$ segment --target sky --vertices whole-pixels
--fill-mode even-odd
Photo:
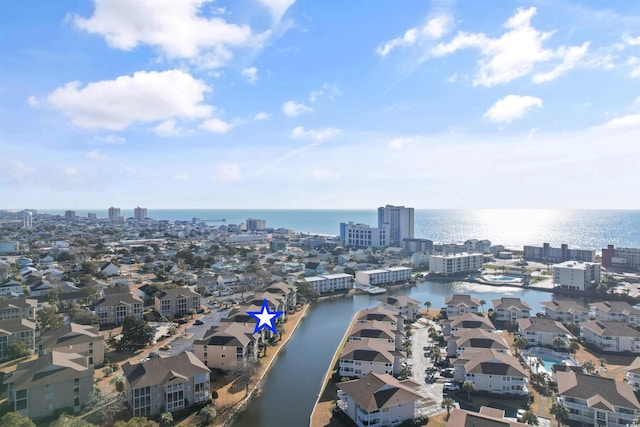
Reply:
[[[421,209],[516,208],[640,209],[640,1],[568,1],[268,0],[209,1],[205,0],[6,0],[0,4],[0,209],[74,209],[142,206],[151,209],[193,208],[370,209],[389,203]]]

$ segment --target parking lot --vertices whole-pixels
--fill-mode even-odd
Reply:
[[[442,412],[441,404],[443,399],[443,384],[446,380],[440,376],[439,373],[434,376],[434,381],[427,383],[425,380],[428,370],[434,368],[430,358],[423,356],[430,351],[424,351],[425,347],[429,348],[435,343],[429,336],[429,327],[433,326],[439,331],[439,326],[431,322],[428,326],[418,322],[413,324],[411,341],[412,343],[412,355],[409,359],[412,369],[412,380],[421,385],[419,392],[423,397],[423,402],[422,415],[431,416]],[[441,349],[444,357],[446,354],[446,349]]]
[[[211,312],[200,317],[200,319],[204,324],[199,325],[194,324],[185,330],[183,334],[175,337],[170,341],[165,342],[164,345],[168,345],[172,347],[167,350],[160,350],[159,353],[163,355],[176,355],[186,351],[193,352],[193,342],[196,340],[202,339],[207,330],[214,326],[219,325],[221,319],[227,316],[229,310],[213,308]]]

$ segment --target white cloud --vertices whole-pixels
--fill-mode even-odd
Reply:
[[[640,67],[636,67],[632,69],[630,73],[630,77],[635,78],[640,77]]]
[[[226,164],[219,164],[216,169],[214,176],[214,180],[220,182],[237,182],[242,181],[243,175],[240,166],[236,163],[228,163]]]
[[[313,103],[323,97],[328,99],[332,101],[337,97],[341,95],[342,91],[334,84],[325,83],[321,88],[312,91],[309,96],[309,101]]]
[[[267,119],[270,118],[270,114],[269,114],[265,112],[259,112],[254,116],[254,120],[257,121],[262,121]]]
[[[415,138],[411,137],[398,137],[400,138],[395,138],[390,141],[388,145],[390,149],[396,150],[400,150],[408,147],[411,143],[415,141]]]
[[[477,63],[473,84],[490,87],[508,82],[531,73],[536,65],[556,59],[561,59],[561,63],[550,72],[537,74],[534,78],[535,82],[549,81],[559,76],[575,66],[585,54],[589,44],[585,43],[581,46],[560,47],[556,50],[542,48],[544,43],[552,36],[553,32],[541,32],[531,26],[530,22],[536,11],[535,6],[528,9],[518,9],[515,13],[503,26],[508,30],[497,38],[492,38],[482,33],[471,33],[459,32],[450,42],[438,44],[431,52],[436,56],[444,56],[466,48],[474,48],[480,51],[481,57]]]
[[[173,175],[173,179],[179,181],[186,181],[190,180],[190,174],[185,172],[174,176]]]
[[[295,0],[257,0],[269,9],[275,22],[278,22],[289,8],[289,7],[295,3]]]
[[[640,128],[640,114],[631,114],[616,118],[608,121],[602,125],[598,126],[597,128],[605,130],[626,130],[631,129]]]
[[[100,128],[114,130],[121,130],[136,122],[144,123],[170,119],[175,117],[186,118],[201,118],[209,116],[213,112],[213,107],[203,104],[205,93],[211,90],[205,83],[180,70],[171,70],[162,72],[149,72],[139,71],[130,76],[121,76],[115,79],[90,83],[82,88],[80,82],[75,81],[58,88],[47,97],[49,104],[71,117],[71,121],[76,125],[85,128]]]
[[[255,83],[257,80],[257,75],[258,69],[254,66],[243,69],[241,72],[242,76],[246,79],[251,83]]]
[[[176,127],[176,119],[169,119],[164,121],[158,125],[154,128],[154,132],[158,135],[162,137],[171,137],[180,136],[182,133],[182,129]]]
[[[283,112],[286,116],[293,117],[297,116],[302,113],[309,112],[313,111],[313,109],[301,103],[291,100],[284,103],[282,109]]]
[[[90,159],[91,160],[103,160],[107,158],[105,155],[98,150],[93,150],[91,151],[86,153],[86,158]]]
[[[485,118],[495,122],[505,122],[507,123],[520,118],[530,109],[536,107],[542,107],[542,101],[540,98],[529,96],[507,95],[507,96],[495,102],[487,111],[484,115]]]
[[[313,129],[305,130],[303,126],[298,126],[291,131],[291,137],[295,139],[301,139],[306,138],[313,139],[317,141],[320,141],[337,136],[341,133],[340,129],[330,127],[321,129]]]
[[[203,122],[200,126],[201,129],[211,132],[224,134],[225,133],[232,129],[233,125],[218,118],[212,118]]]
[[[126,143],[126,138],[117,135],[111,134],[108,135],[95,137],[94,140],[101,143],[113,145],[122,145]]]
[[[250,46],[260,46],[270,34],[268,31],[260,35],[254,35],[249,25],[238,25],[229,23],[220,17],[205,18],[201,16],[202,8],[209,0],[135,0],[94,0],[95,8],[94,15],[87,19],[76,15],[72,19],[76,27],[91,33],[103,36],[110,47],[125,50],[131,50],[143,43],[157,48],[169,58],[195,58],[202,55],[220,59],[206,61],[209,66],[218,66],[227,62],[232,57],[231,48]]]
[[[631,46],[635,46],[640,45],[640,36],[634,37],[631,36],[627,34],[626,34],[624,35],[623,36],[623,40],[627,45]]]
[[[28,97],[26,102],[27,102],[28,105],[34,108],[39,108],[41,105],[41,101],[37,97],[32,95]]]
[[[382,57],[386,56],[395,49],[401,47],[407,47],[412,46],[424,40],[436,40],[440,38],[449,31],[452,23],[452,18],[444,14],[431,19],[421,28],[414,27],[407,30],[403,35],[387,41],[377,47],[376,52]]]

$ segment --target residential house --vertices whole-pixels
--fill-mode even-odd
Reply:
[[[398,314],[396,310],[390,310],[379,306],[369,309],[359,310],[355,315],[358,323],[365,323],[371,321],[376,321],[385,323],[399,331],[404,331],[404,319]]]
[[[499,394],[512,394],[527,395],[528,376],[518,359],[508,353],[490,349],[477,351],[465,352],[454,363],[454,380],[461,383],[469,381],[473,383],[475,390]]]
[[[154,298],[154,308],[160,315],[168,318],[171,317],[180,317],[190,313],[193,309],[193,314],[201,309],[201,295],[186,287],[179,287],[181,288],[168,289],[156,294]]]
[[[404,332],[398,331],[395,327],[385,323],[374,320],[360,323],[360,322],[355,323],[349,332],[347,342],[360,341],[366,339],[376,340],[394,347],[397,350],[403,350],[403,339],[405,335]]]
[[[599,376],[586,375],[569,371],[569,372],[556,372],[558,388],[558,400],[568,408],[570,421],[587,425],[610,427],[624,427],[633,425],[637,415],[640,411],[640,404],[630,385],[625,382]]]
[[[226,289],[232,289],[240,283],[237,275],[233,273],[224,273],[217,276],[217,283],[219,287]]]
[[[30,297],[42,296],[46,295],[46,294],[57,287],[47,281],[40,278],[40,279],[35,280],[27,285]]]
[[[580,324],[581,336],[586,342],[597,346],[600,350],[610,352],[625,352],[640,353],[640,331],[631,327],[626,323],[618,321],[610,321],[592,320]]]
[[[73,353],[65,353],[53,351],[35,360],[19,363],[14,371],[5,377],[4,382],[8,387],[8,401],[10,409],[35,420],[53,415],[56,410],[64,408],[72,408],[75,413],[80,412],[83,406],[87,404],[92,396],[94,384],[94,369],[88,366],[86,357]]]
[[[265,289],[265,292],[272,293],[284,297],[286,304],[286,308],[289,310],[295,309],[297,302],[297,289],[295,286],[287,284],[283,282],[277,282]]]
[[[529,346],[555,346],[554,339],[561,338],[564,342],[564,346],[568,346],[568,341],[573,337],[571,333],[566,327],[556,320],[547,318],[532,317],[527,319],[517,319],[518,328],[518,332],[527,339]]]
[[[529,427],[529,425],[514,420],[513,418],[509,419],[505,418],[505,412],[499,409],[481,406],[479,412],[475,412],[458,408],[453,408],[447,421],[446,427],[469,427]]]
[[[93,326],[71,323],[62,325],[59,328],[47,330],[41,334],[38,344],[38,354],[41,356],[54,351],[79,354],[86,357],[89,367],[101,366],[104,362],[104,338],[99,332],[97,327]]]
[[[194,341],[194,353],[196,357],[204,363],[204,365],[211,369],[215,368],[225,370],[229,370],[249,361],[255,360],[258,354],[259,346],[262,342],[262,337],[260,333],[254,333],[255,327],[255,322],[246,323],[226,322],[222,322],[220,326],[214,327],[208,330],[205,334],[203,339]]]
[[[317,262],[310,262],[312,261],[305,263],[305,268],[304,275],[307,276],[313,276],[324,275],[325,271],[324,267],[321,263]]]
[[[390,296],[381,299],[381,303],[382,307],[395,310],[406,319],[413,321],[417,320],[419,313],[420,302],[405,295],[396,295]]]
[[[171,413],[208,400],[210,393],[210,371],[193,353],[186,351],[177,355],[167,357],[155,356],[134,364],[127,362],[122,366],[126,383],[126,397],[134,417],[147,417],[166,412]]]
[[[370,373],[359,379],[338,383],[338,396],[337,407],[349,416],[358,427],[366,427],[398,426],[405,421],[418,418],[422,397],[418,392],[420,385],[410,380],[400,381],[387,374]]]
[[[517,319],[525,318],[529,318],[531,314],[531,309],[530,305],[519,298],[511,297],[503,297],[492,301],[494,311],[497,315],[496,320],[509,323],[515,323]]]
[[[99,273],[103,273],[104,274],[108,277],[119,275],[120,275],[120,271],[118,267],[114,264],[110,262],[105,262],[98,269]]]
[[[400,371],[402,361],[407,357],[404,352],[395,350],[395,347],[389,344],[380,342],[374,339],[366,338],[359,341],[352,341],[345,344],[339,359],[340,377],[361,377],[371,372],[382,374],[398,375]]]
[[[448,318],[454,317],[463,314],[469,313],[473,313],[477,314],[481,305],[479,300],[469,295],[459,294],[455,294],[445,298],[446,313]]]
[[[242,285],[250,288],[254,288],[260,285],[261,284],[256,273],[248,272],[249,273],[246,272],[239,275],[239,280]]]
[[[136,316],[142,319],[143,311],[143,301],[138,295],[133,293],[128,287],[119,286],[117,287],[104,289],[104,296],[95,303],[95,311],[98,316],[100,325],[121,324],[127,316]]]
[[[48,255],[44,257],[39,259],[39,264],[42,269],[45,269],[50,268],[54,266],[55,262],[54,258],[50,255]]]
[[[627,373],[625,379],[632,388],[634,392],[640,391],[640,357],[636,357],[632,363],[627,367]]]
[[[486,317],[471,313],[467,313],[451,317],[441,322],[443,336],[447,337],[452,334],[466,330],[478,330],[480,329],[488,331],[495,331],[495,327],[491,321]]]
[[[572,300],[567,300],[557,301],[549,301],[541,302],[541,305],[544,309],[544,314],[549,318],[554,319],[566,324],[573,322],[577,323],[589,320],[590,316],[590,310],[583,306]]]
[[[37,300],[32,298],[17,298],[13,299],[6,299],[0,300],[0,320],[20,318],[36,320],[35,319],[37,308]]]
[[[15,318],[11,319],[0,321],[0,361],[8,360],[8,347],[21,341],[24,342],[26,350],[34,351],[35,347],[35,339],[36,323],[31,320],[20,318]]]
[[[492,349],[498,351],[509,353],[510,349],[509,345],[506,340],[501,334],[481,329],[461,329],[447,338],[447,356],[457,358],[467,351],[477,351],[487,349]]]
[[[632,306],[625,301],[605,301],[603,302],[598,302],[589,304],[592,316],[599,320],[610,321],[621,321],[627,323],[632,323],[640,327],[640,310]]]
[[[24,295],[23,291],[23,287],[21,282],[12,279],[8,279],[0,284],[0,295],[5,297],[10,298],[20,297]]]

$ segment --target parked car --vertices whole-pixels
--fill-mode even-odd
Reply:
[[[443,390],[454,391],[460,390],[459,384],[458,386],[457,384],[450,382],[445,382],[443,385]]]
[[[451,378],[453,378],[454,374],[454,369],[452,368],[448,368],[441,371],[441,373],[442,377]]]
[[[160,350],[167,351],[171,349],[172,348],[171,345],[165,345],[161,347],[160,346]]]
[[[201,320],[199,319],[195,321],[194,324],[195,325],[204,325],[204,322]]]

